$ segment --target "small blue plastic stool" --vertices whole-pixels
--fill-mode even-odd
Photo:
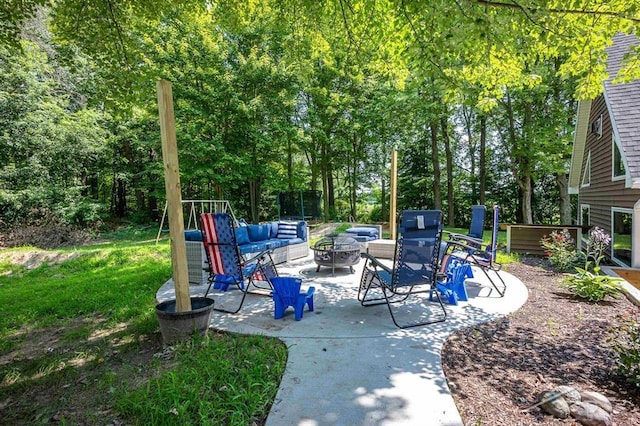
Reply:
[[[293,277],[274,277],[269,280],[273,286],[272,296],[274,301],[274,319],[283,318],[286,310],[290,305],[295,311],[295,321],[301,321],[305,304],[308,305],[309,311],[314,311],[313,298],[315,289],[312,285],[305,293],[300,291],[302,279]]]

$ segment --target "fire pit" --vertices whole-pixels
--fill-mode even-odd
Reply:
[[[319,272],[321,266],[332,267],[332,274],[335,273],[335,267],[349,267],[351,273],[355,272],[353,265],[356,265],[360,260],[360,245],[354,238],[342,236],[330,236],[324,237],[313,245],[312,249],[314,252],[314,260],[317,265],[316,272]]]

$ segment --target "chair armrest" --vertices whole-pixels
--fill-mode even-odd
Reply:
[[[313,295],[315,292],[315,288],[314,286],[310,286],[307,291],[306,296],[307,298],[313,296]]]
[[[483,244],[483,240],[478,238],[470,237],[466,235],[448,232],[449,231],[443,231],[448,234],[449,238],[449,240],[458,241],[463,241],[468,245],[482,246]]]
[[[367,253],[361,253],[361,257],[366,259],[365,262],[368,261],[375,267],[373,268],[378,268],[382,269],[387,272],[390,273],[392,272],[391,268],[381,263],[378,259],[371,255]],[[366,267],[366,262],[365,265]]]

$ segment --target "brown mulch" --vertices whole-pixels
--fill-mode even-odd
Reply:
[[[505,269],[523,282],[529,290],[529,298],[523,307],[506,318],[458,331],[446,341],[442,354],[443,366],[453,395],[465,425],[576,425],[575,419],[558,420],[546,414],[538,407],[528,409],[537,403],[539,394],[558,385],[568,385],[579,389],[599,392],[608,397],[614,406],[613,420],[615,425],[640,425],[640,390],[622,379],[615,373],[611,355],[606,343],[609,329],[617,324],[617,315],[634,306],[625,298],[615,299],[608,298],[601,303],[590,303],[577,299],[558,286],[562,274],[552,271],[544,259],[523,256],[521,263],[508,264]]]

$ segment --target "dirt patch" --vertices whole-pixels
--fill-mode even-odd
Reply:
[[[520,279],[529,289],[529,300],[520,310],[502,319],[459,331],[448,338],[442,353],[443,364],[450,388],[465,424],[518,425],[530,424],[543,425],[575,425],[574,419],[559,420],[543,413],[540,408],[528,409],[537,403],[539,394],[558,385],[568,385],[584,390],[600,392],[613,401],[615,425],[640,425],[640,391],[614,374],[610,352],[607,348],[608,329],[617,323],[617,315],[634,306],[625,298],[609,299],[600,303],[588,303],[577,299],[560,288],[558,283],[562,275],[549,269],[545,259],[523,256],[522,263],[508,264],[508,271]]]
[[[33,251],[15,252],[0,254],[0,261],[8,261],[14,265],[22,266],[28,269],[34,269],[45,263],[52,264],[60,263],[70,259],[78,257],[80,253],[74,252],[66,252],[62,253],[41,251],[37,250],[31,250]]]

